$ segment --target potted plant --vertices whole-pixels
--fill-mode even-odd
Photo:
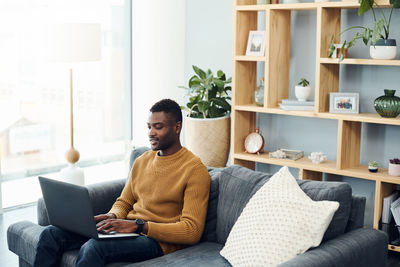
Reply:
[[[211,70],[204,71],[196,66],[192,66],[195,73],[189,80],[188,87],[180,86],[186,90],[187,104],[181,108],[187,111],[188,115],[185,120],[185,130],[186,146],[203,161],[204,165],[216,167],[225,167],[229,154],[230,136],[230,124],[231,98],[230,94],[231,88],[231,78],[227,79],[225,73],[219,69],[215,77]]]
[[[311,94],[311,91],[312,89],[308,80],[304,78],[301,78],[300,82],[295,86],[295,95],[299,102],[300,101],[307,101],[307,100]]]
[[[370,172],[374,172],[374,173],[378,171],[379,164],[377,163],[379,162],[374,161],[370,161],[368,164],[368,169]]]
[[[351,41],[344,41],[340,53],[340,61],[343,60],[343,52],[345,48],[349,48],[355,44],[356,40],[362,39],[365,45],[370,44],[370,56],[374,59],[394,59],[396,55],[396,39],[390,39],[390,26],[393,10],[395,8],[400,8],[400,0],[390,0],[390,4],[392,5],[389,16],[386,16],[382,9],[379,9],[381,16],[379,19],[376,15],[375,8],[380,6],[372,0],[359,0],[360,4],[358,11],[358,15],[360,16],[370,10],[373,12],[374,24],[373,28],[362,26],[356,26],[350,27],[342,31],[339,36],[348,31],[355,29],[359,29],[361,31],[356,32]],[[331,41],[328,57],[332,57],[335,46],[333,42],[336,36],[334,34]]]
[[[390,159],[389,162],[388,174],[392,176],[400,176],[400,159],[396,158],[392,159]]]

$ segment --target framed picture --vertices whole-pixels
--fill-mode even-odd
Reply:
[[[347,113],[358,114],[359,112],[359,94],[357,93],[330,93],[330,108],[329,112],[332,113]]]
[[[246,52],[246,56],[264,56],[265,54],[265,31],[250,31],[247,46]]]

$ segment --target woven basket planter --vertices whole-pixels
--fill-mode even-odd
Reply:
[[[217,167],[225,167],[229,156],[230,138],[230,119],[229,115],[224,117],[207,119],[202,119],[186,117],[185,122],[185,131],[186,147],[201,159],[206,166]]]

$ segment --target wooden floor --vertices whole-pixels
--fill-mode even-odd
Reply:
[[[1,231],[0,240],[0,266],[5,267],[18,267],[18,259],[16,255],[8,250],[7,243],[7,238],[6,234],[8,226],[13,223],[23,220],[28,220],[37,223],[36,205],[30,205],[25,207],[16,209],[10,210],[5,211],[4,214],[0,215],[0,227]],[[400,253],[389,251],[388,263],[386,267],[400,267]]]

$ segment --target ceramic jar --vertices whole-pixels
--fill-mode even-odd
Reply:
[[[388,174],[392,176],[400,176],[400,164],[395,164],[389,163]]]
[[[394,39],[379,39],[375,45],[375,46],[371,45],[370,48],[370,57],[373,59],[383,59],[390,60],[395,58],[397,49],[396,44],[396,40]]]
[[[299,102],[300,101],[308,101],[306,100],[310,97],[312,89],[311,86],[307,86],[305,87],[300,85],[296,85],[295,88],[295,95]]]
[[[380,116],[389,118],[393,118],[397,117],[400,113],[400,98],[394,95],[396,91],[397,90],[384,89],[385,95],[379,97],[375,99],[374,104],[375,109]]]

